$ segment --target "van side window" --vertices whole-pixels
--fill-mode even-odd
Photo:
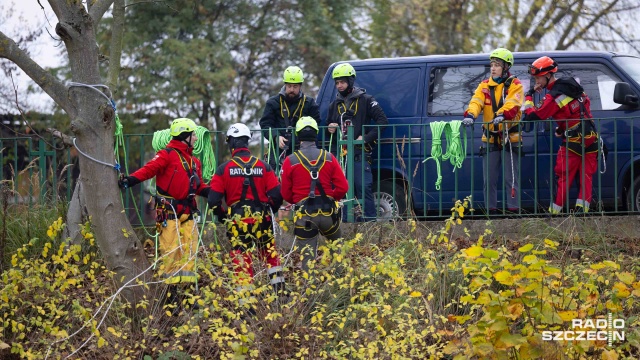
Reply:
[[[487,67],[479,65],[473,66],[463,66],[441,67],[432,68],[430,72],[429,82],[428,111],[428,115],[462,115],[474,91],[480,82],[485,78],[488,73]]]
[[[421,68],[399,68],[380,70],[375,69],[367,70],[358,70],[356,77],[355,86],[363,88],[376,99],[384,110],[387,117],[410,117],[417,116],[418,112],[418,95],[419,82],[421,78]]]
[[[560,63],[557,77],[561,78],[570,76],[575,78],[584,88],[591,101],[591,110],[615,110],[621,106],[613,102],[613,95],[615,84],[622,80],[616,75],[604,64],[564,64]]]
[[[463,66],[437,67],[431,69],[430,76],[428,106],[428,114],[437,116],[440,115],[463,115],[464,112],[475,90],[482,80],[487,79],[490,75],[489,67],[484,65],[467,65]],[[526,65],[516,64],[511,69],[511,73],[519,78],[525,88],[528,89],[529,81]]]

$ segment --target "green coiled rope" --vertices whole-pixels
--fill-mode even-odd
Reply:
[[[202,161],[203,180],[207,183],[209,183],[216,169],[216,161],[213,149],[211,143],[210,131],[206,128],[201,126],[197,126],[195,131],[197,138],[197,140],[194,145],[193,154],[198,155],[202,154]],[[154,132],[152,140],[152,147],[156,152],[165,148],[171,139],[170,129],[166,129]]]
[[[430,123],[430,127],[432,134],[432,139],[431,156],[421,161],[424,163],[432,158],[436,163],[437,177],[435,184],[435,189],[440,191],[442,180],[440,160],[449,160],[454,167],[453,171],[461,167],[466,155],[466,146],[467,140],[465,131],[464,142],[464,148],[462,144],[460,135],[461,121],[457,120],[451,122],[435,121]],[[444,131],[447,144],[447,151],[443,155],[442,146],[442,135]]]
[[[454,172],[456,168],[461,168],[466,155],[466,146],[467,142],[466,135],[466,130],[464,133],[464,149],[461,140],[461,135],[460,131],[462,122],[457,119],[446,124],[444,131],[447,143],[446,153],[442,157],[443,160],[449,160],[454,167]]]

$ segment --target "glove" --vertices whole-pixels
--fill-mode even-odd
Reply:
[[[220,221],[221,221],[227,217],[227,210],[222,207],[224,206],[220,205],[218,206],[216,206],[213,210],[214,215],[216,215]]]
[[[462,124],[466,126],[470,126],[474,124],[474,118],[472,117],[466,117],[462,120]]]
[[[118,186],[122,189],[126,189],[132,187],[136,185],[140,182],[137,178],[131,176],[127,176],[121,175],[120,179],[118,181]]]
[[[535,92],[536,91],[532,88],[531,88],[525,93],[525,97],[533,97],[533,96]]]
[[[555,130],[555,136],[559,138],[563,138],[564,136],[564,131],[558,127],[556,127]]]
[[[504,121],[504,116],[500,115],[496,116],[493,120],[493,124],[496,125],[497,125]]]

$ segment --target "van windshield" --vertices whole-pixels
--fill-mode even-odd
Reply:
[[[639,86],[640,84],[640,58],[636,57],[628,56],[618,56],[612,59],[617,63]]]

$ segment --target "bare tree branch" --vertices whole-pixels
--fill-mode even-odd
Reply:
[[[113,15],[112,34],[110,52],[109,67],[108,82],[107,84],[112,91],[116,91],[117,88],[121,65],[122,49],[122,41],[124,32],[125,12],[125,0],[115,0],[114,3]]]
[[[92,20],[95,28],[97,26],[104,14],[109,8],[114,1],[115,0],[97,0],[89,10],[89,14]]]
[[[580,0],[576,11],[572,11],[571,19],[565,27],[564,31],[562,33],[559,37],[558,41],[556,45],[556,49],[562,49],[562,45],[565,40],[569,35],[574,28],[574,24],[576,24],[584,6],[584,0]],[[572,5],[571,8],[573,9],[576,5]]]
[[[594,25],[596,23],[603,17],[605,17],[618,2],[618,0],[614,0],[606,7],[597,14],[595,15],[593,19],[578,32],[568,43],[564,44],[563,50],[567,48],[574,44],[578,40],[582,39],[582,38]]]
[[[75,108],[71,105],[69,98],[63,95],[67,93],[65,85],[31,59],[27,53],[18,46],[15,42],[0,31],[0,58],[5,58],[13,62],[19,67],[32,79],[66,112],[71,116],[74,116],[76,112]]]
[[[68,147],[70,147],[74,146],[73,143],[73,137],[63,133],[60,131],[54,128],[47,128],[46,131],[50,133],[55,137],[61,139],[64,145]]]

